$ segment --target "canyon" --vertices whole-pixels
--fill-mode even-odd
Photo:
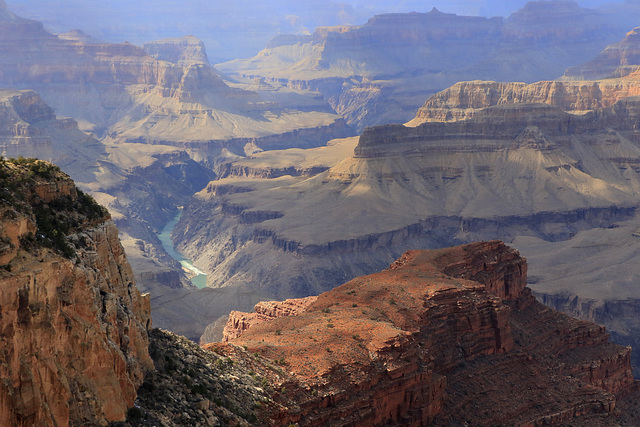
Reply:
[[[630,348],[610,343],[606,329],[590,322],[577,320],[538,303],[527,287],[527,262],[518,252],[497,240],[444,249],[408,251],[382,272],[356,278],[328,292],[299,300],[259,302],[254,313],[231,312],[224,333],[226,342],[199,346],[179,336],[151,328],[149,295],[140,296],[116,229],[106,210],[81,191],[58,167],[40,160],[21,158],[0,162],[2,198],[0,263],[3,350],[5,360],[0,400],[3,425],[91,425],[134,426],[147,421],[161,426],[232,423],[236,425],[311,425],[466,424],[571,422],[575,425],[605,425],[637,422],[634,402],[640,392],[631,370]]]
[[[223,287],[249,283],[279,299],[316,295],[359,275],[377,271],[410,248],[437,248],[468,242],[499,238],[514,245],[532,260],[532,289],[541,300],[574,316],[605,324],[618,342],[637,347],[640,331],[636,319],[638,295],[633,255],[637,253],[638,159],[637,108],[638,91],[637,28],[609,47],[593,61],[567,71],[561,80],[530,83],[504,83],[488,81],[460,82],[430,97],[407,124],[365,128],[360,137],[333,141],[325,147],[309,150],[288,150],[259,153],[226,164],[221,175],[193,199],[176,229],[177,248],[208,267],[210,286]],[[206,340],[219,339],[221,317],[215,334],[208,333]],[[581,80],[583,75],[596,76],[600,80]],[[632,365],[640,366],[636,355]]]
[[[438,247],[492,237],[534,236],[553,241],[563,239],[580,230],[609,225],[634,216],[640,182],[634,165],[640,158],[640,150],[630,139],[634,133],[634,98],[626,98],[594,114],[574,115],[547,104],[505,104],[478,110],[472,118],[451,122],[426,122],[418,126],[388,125],[366,129],[360,137],[337,140],[325,147],[304,151],[256,153],[251,159],[234,161],[235,173],[211,182],[186,208],[174,232],[180,251],[207,266],[209,286],[232,286],[251,278],[254,284],[278,297],[307,296],[328,290],[349,278],[382,268],[410,247]],[[277,172],[295,164],[308,171],[315,165],[316,175],[295,174],[282,176]]]
[[[361,26],[318,27],[311,35],[280,35],[271,40],[263,50],[252,58],[235,60],[216,65],[218,69],[241,81],[258,82],[263,86],[278,89],[293,88],[320,92],[336,111],[360,132],[367,126],[407,122],[429,96],[460,81],[480,79],[484,80],[530,82],[560,77],[567,67],[578,66],[590,60],[608,45],[621,39],[627,31],[637,25],[638,8],[629,3],[596,10],[579,7],[577,3],[564,1],[538,2],[533,1],[507,17],[458,16],[434,10],[428,13],[390,14],[377,15]]]
[[[142,290],[152,292],[157,324],[197,339],[206,325],[215,320],[227,306],[249,308],[263,297],[234,290],[197,292],[179,265],[164,250],[156,235],[190,198],[216,176],[213,168],[219,159],[234,158],[247,152],[278,148],[318,146],[333,138],[353,133],[323,100],[289,91],[277,94],[259,93],[226,81],[209,63],[203,42],[190,36],[152,42],[140,47],[127,43],[113,44],[96,42],[79,30],[57,35],[46,31],[41,23],[17,17],[0,1],[0,84],[2,88],[2,155],[8,157],[35,156],[57,163],[76,180],[78,185],[109,209],[117,226]],[[215,315],[207,314],[213,304]]]
[[[0,303],[4,359],[0,405],[3,425],[63,424],[138,425],[141,418],[160,425],[271,423],[277,425],[373,424],[442,425],[574,423],[578,425],[637,424],[638,386],[632,375],[640,360],[626,345],[640,345],[636,262],[640,181],[638,28],[596,56],[622,24],[603,12],[581,9],[574,2],[533,2],[508,18],[461,17],[440,12],[378,15],[362,26],[319,28],[311,35],[275,37],[257,57],[211,66],[204,44],[192,35],[138,45],[97,42],[79,30],[54,35],[37,22],[19,18],[0,0],[0,196],[0,280],[6,281]],[[184,207],[173,234],[177,249],[207,273],[208,287],[196,290],[179,264],[167,254],[156,234]],[[173,334],[151,329],[151,309],[155,324],[204,344],[205,350]],[[536,302],[541,301],[584,320],[574,319]],[[512,80],[515,74],[526,82],[506,83],[473,79]],[[37,156],[58,164],[69,176],[52,164],[22,157]]]
[[[135,46],[129,43],[101,43],[79,30],[54,35],[37,22],[20,18],[8,10],[1,2],[0,45],[4,60],[0,66],[0,84],[8,88],[7,97],[21,101],[9,102],[5,150],[6,157],[37,155],[57,163],[112,213],[142,291],[151,292],[156,324],[198,341],[204,330],[231,309],[248,310],[260,300],[301,296],[322,292],[355,276],[379,270],[409,247],[438,247],[477,238],[508,238],[534,215],[534,228],[549,221],[547,230],[532,232],[556,237],[630,216],[633,207],[624,202],[613,210],[605,203],[572,212],[577,202],[560,212],[525,209],[510,216],[513,225],[507,233],[479,235],[472,230],[505,228],[497,218],[468,218],[458,213],[437,213],[390,215],[391,229],[373,219],[381,212],[388,214],[407,192],[374,208],[375,198],[346,214],[339,208],[325,216],[334,196],[345,199],[336,189],[321,191],[320,209],[279,196],[263,206],[250,200],[258,191],[248,192],[238,176],[251,177],[265,191],[277,182],[287,186],[333,173],[343,177],[331,184],[340,186],[363,172],[328,171],[350,155],[358,139],[341,139],[327,145],[327,140],[354,135],[354,128],[397,119],[384,114],[410,114],[432,93],[464,77],[464,73],[446,77],[418,70],[415,78],[398,74],[400,68],[421,70],[434,61],[463,70],[455,60],[462,46],[472,46],[480,63],[468,64],[468,71],[502,69],[500,77],[513,79],[511,71],[532,81],[554,75],[595,55],[623,23],[600,11],[593,11],[562,2],[528,5],[507,19],[467,17],[441,13],[379,15],[360,27],[320,28],[310,37],[279,36],[256,59],[232,64],[249,64],[256,70],[266,70],[290,53],[300,61],[290,76],[247,72],[245,77],[230,69],[231,63],[211,66],[204,44],[194,36],[176,37]],[[210,274],[210,288],[198,290],[191,286],[182,268],[164,250],[156,235],[183,205],[196,210],[200,199],[190,197],[203,188],[213,193],[232,192],[219,200],[224,219],[208,213],[198,218],[212,223],[193,226],[196,216],[188,214],[176,230],[178,249]],[[291,225],[301,234],[289,236],[287,230],[263,225],[289,222],[307,205],[326,237],[317,243],[300,219]],[[332,225],[342,222],[368,218],[364,231]],[[513,53],[523,50],[554,56],[541,60],[538,54],[523,59]],[[350,194],[366,191],[368,182],[351,185]],[[423,229],[432,228],[443,223],[442,231],[424,236]],[[271,284],[287,269],[280,291]],[[495,62],[514,64],[512,71],[494,67]],[[456,234],[459,227],[471,229],[461,241]],[[443,183],[455,176],[459,168],[443,174]],[[577,214],[580,220],[576,225],[561,226]],[[11,91],[36,91],[15,99]],[[374,105],[385,105],[383,116],[376,116]],[[500,39],[501,51],[485,51]],[[346,90],[337,103],[336,84]],[[636,158],[625,146],[620,157]],[[614,191],[617,204],[627,189]],[[397,89],[376,86],[384,80]],[[352,56],[365,66],[344,61]],[[589,43],[574,44],[588,34]],[[473,77],[499,77],[478,72]],[[270,240],[276,251],[264,250]],[[28,103],[34,114],[24,115]],[[379,252],[363,253],[373,246]],[[28,131],[14,129],[15,122]],[[293,54],[290,46],[303,49]],[[247,259],[252,270],[245,273]],[[386,57],[393,50],[396,60]]]

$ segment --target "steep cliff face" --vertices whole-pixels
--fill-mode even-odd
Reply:
[[[486,82],[482,81],[460,82],[428,99],[415,116],[407,125],[416,126],[426,122],[445,122],[463,120],[472,117],[484,108],[492,106],[531,103],[542,103],[558,107],[565,111],[579,115],[591,110],[596,111],[603,108],[610,108],[627,97],[637,97],[640,93],[640,81],[633,75],[623,79],[609,79],[593,81],[544,81],[531,84]]]
[[[3,188],[0,229],[3,244],[0,301],[3,363],[0,368],[3,381],[0,390],[0,423],[9,426],[51,425],[102,425],[109,421],[123,420],[127,410],[132,405],[145,370],[153,368],[149,357],[147,330],[151,323],[149,299],[141,296],[135,285],[132,272],[118,238],[118,233],[105,210],[77,189],[70,179],[49,163],[31,160],[23,160],[16,162],[2,161],[0,171]]]
[[[167,39],[146,43],[143,47],[146,52],[151,56],[157,59],[179,64],[196,64],[198,63],[205,64],[209,63],[204,43],[200,40],[193,36],[186,36],[181,38]]]
[[[283,367],[279,376],[272,377],[279,392],[274,399],[284,407],[269,415],[276,426],[297,423],[301,425],[490,425],[494,424],[541,425],[547,422],[568,422],[595,413],[613,421],[618,414],[613,414],[617,395],[622,395],[634,384],[630,364],[630,349],[609,343],[605,329],[586,321],[578,321],[536,302],[526,284],[526,261],[514,250],[496,241],[434,251],[409,251],[383,272],[358,278],[319,296],[315,301],[304,300],[292,311],[295,301],[268,304],[273,315],[257,320],[250,326],[234,322],[232,314],[226,329],[231,343],[243,346]],[[224,353],[226,346],[212,343],[208,347]]]

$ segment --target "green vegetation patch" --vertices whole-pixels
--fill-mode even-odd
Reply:
[[[32,251],[42,247],[54,249],[66,257],[71,258],[76,251],[67,240],[67,236],[89,225],[110,218],[107,210],[101,206],[89,195],[77,189],[70,179],[59,167],[48,162],[32,158],[5,159],[0,156],[0,208],[4,210],[7,217],[15,216],[16,212],[31,218],[38,228],[35,233],[23,236],[21,243],[23,249]],[[38,197],[37,188],[51,184],[64,185],[64,181],[68,181],[68,185],[73,186],[69,195],[61,195],[48,202]]]

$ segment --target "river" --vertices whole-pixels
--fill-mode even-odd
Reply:
[[[171,240],[171,233],[179,220],[182,213],[182,208],[172,220],[168,222],[158,235],[158,237],[167,253],[181,264],[185,268],[196,274],[197,275],[190,280],[196,287],[201,288],[206,287],[206,273],[205,273],[193,265],[192,261],[187,259],[180,253],[176,251]]]

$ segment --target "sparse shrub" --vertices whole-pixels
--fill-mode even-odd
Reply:
[[[197,383],[199,384],[192,385],[190,389],[191,393],[193,394],[206,395],[208,391],[207,387],[203,384],[201,383]]]
[[[127,411],[127,415],[128,419],[133,420],[141,420],[143,416],[143,414],[140,408],[134,406],[134,407],[129,408]]]

